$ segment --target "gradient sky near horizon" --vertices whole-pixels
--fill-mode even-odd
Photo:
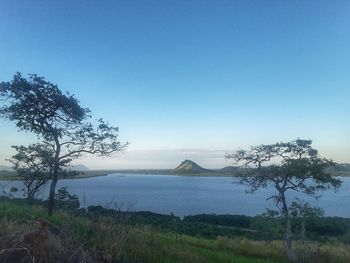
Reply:
[[[83,106],[89,107],[95,117],[102,117],[120,128],[120,139],[131,143],[126,151],[109,159],[85,157],[77,161],[95,169],[112,168],[172,168],[185,159],[190,159],[205,167],[222,167],[229,164],[224,159],[224,153],[253,145],[287,141],[299,138],[312,139],[322,155],[340,162],[350,162],[350,1],[253,1],[249,0],[235,1],[184,1],[46,1],[30,1],[0,0],[0,81],[9,81],[17,70],[23,74],[36,73],[57,84],[63,90],[74,93]],[[12,154],[11,145],[28,143],[36,139],[29,134],[18,133],[13,124],[0,119],[0,164],[6,164],[5,159]]]

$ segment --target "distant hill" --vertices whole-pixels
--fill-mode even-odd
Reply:
[[[190,160],[184,160],[183,162],[174,169],[174,173],[182,174],[185,173],[202,173],[209,172],[210,170],[203,168],[194,162]]]
[[[190,160],[185,160],[172,171],[172,173],[176,174],[187,175],[210,176],[233,176],[246,173],[251,171],[251,169],[233,166],[227,166],[223,168],[219,169],[207,169],[200,166],[194,162]]]
[[[73,165],[70,169],[70,170],[75,171],[89,171],[90,169],[84,165],[82,164],[76,164],[78,165]]]

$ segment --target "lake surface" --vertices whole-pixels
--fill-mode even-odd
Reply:
[[[77,195],[80,199],[82,206],[96,205],[99,204],[103,206],[116,203],[125,207],[132,202],[132,210],[139,211],[150,211],[165,214],[173,213],[179,216],[204,213],[256,215],[265,212],[265,207],[274,208],[274,202],[265,200],[273,193],[273,188],[260,190],[253,194],[246,193],[247,187],[243,185],[237,184],[237,178],[227,177],[205,177],[183,176],[127,174],[112,174],[105,176],[82,179],[65,179],[59,181],[58,187],[67,186],[69,192]],[[335,216],[350,217],[350,177],[344,177],[341,189],[335,193],[332,189],[322,192],[322,197],[318,200],[310,198],[306,198],[311,204],[323,208],[327,216]],[[16,186],[18,189],[22,189],[22,183],[17,181],[0,181],[0,184],[8,189],[12,186]],[[20,197],[22,193],[18,192],[13,196]],[[47,195],[45,192],[41,197],[45,199]],[[299,194],[298,198],[305,198]],[[295,194],[291,194],[290,197],[295,197]]]

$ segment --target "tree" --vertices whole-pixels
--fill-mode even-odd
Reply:
[[[12,81],[0,83],[0,97],[2,101],[0,108],[0,116],[15,122],[16,126],[21,130],[28,131],[35,133],[41,140],[53,153],[53,163],[48,205],[48,212],[50,216],[53,213],[55,192],[57,182],[64,171],[63,167],[68,166],[72,160],[78,158],[83,154],[96,154],[102,156],[108,156],[115,152],[123,150],[126,146],[118,141],[118,128],[111,126],[106,122],[101,119],[97,120],[95,124],[92,122],[89,109],[81,107],[78,100],[72,95],[68,93],[62,93],[57,86],[34,74],[29,75],[28,79],[22,77],[20,73],[16,73]]]
[[[306,236],[306,224],[313,219],[323,217],[324,213],[323,209],[314,207],[311,207],[309,203],[301,201],[302,200],[296,199],[298,200],[292,202],[290,206],[290,209],[292,218],[300,224],[300,238],[302,242],[303,246],[305,244]]]
[[[332,161],[319,156],[318,151],[311,147],[312,141],[308,140],[297,139],[297,140],[285,143],[278,143],[267,145],[252,146],[249,150],[241,150],[237,151],[232,154],[227,154],[225,158],[232,159],[236,164],[240,164],[244,167],[254,168],[249,175],[241,175],[240,182],[248,186],[250,190],[247,192],[253,193],[261,188],[274,187],[275,193],[267,199],[273,199],[281,214],[284,220],[285,236],[285,246],[288,257],[291,261],[298,261],[292,247],[292,234],[290,208],[286,193],[292,191],[301,193],[315,197],[318,192],[333,187],[336,189],[340,187],[341,181],[331,176],[325,169],[333,165]]]
[[[16,150],[16,154],[9,160],[13,165],[14,170],[16,171],[18,176],[22,177],[26,192],[26,197],[29,199],[34,199],[35,197],[43,188],[52,177],[53,170],[53,166],[54,154],[52,150],[45,145],[37,143],[38,144],[32,144],[27,147],[23,146],[11,146]]]
[[[74,210],[79,208],[80,206],[80,202],[78,196],[74,194],[73,195],[69,193],[68,189],[67,191],[67,186],[63,186],[57,190],[57,192],[55,195],[55,200],[58,201],[59,205],[64,208],[70,210]]]

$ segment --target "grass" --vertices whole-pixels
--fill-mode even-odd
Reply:
[[[131,238],[127,241],[132,241],[132,244],[126,244],[126,254],[128,258],[136,261],[147,262],[201,262],[205,263],[216,262],[231,262],[252,263],[259,262],[263,263],[284,262],[277,260],[259,257],[240,255],[233,250],[229,250],[221,249],[217,240],[212,240],[200,239],[187,236],[183,236],[169,233],[162,233],[155,231],[145,228],[147,229],[134,229],[131,233]]]
[[[19,204],[13,202],[3,201],[0,205],[0,216],[4,222],[11,222],[19,227],[25,225],[27,226],[36,219],[40,218],[49,221],[50,231],[55,233],[55,229],[69,229],[80,243],[84,244],[84,248],[93,251],[99,251],[108,252],[112,258],[129,262],[195,262],[232,262],[253,263],[257,262],[264,263],[268,263],[281,262],[275,260],[251,257],[237,254],[233,251],[227,250],[222,250],[219,244],[219,240],[209,240],[180,235],[173,233],[163,233],[146,226],[142,226],[130,228],[127,236],[120,252],[114,251],[109,251],[113,243],[117,242],[120,237],[118,230],[118,224],[111,222],[104,218],[100,218],[97,222],[93,222],[86,218],[82,217],[77,217],[58,211],[50,218],[46,215],[46,210],[39,206],[31,206]]]
[[[219,237],[215,239],[198,238],[171,232],[160,231],[147,225],[131,226],[127,225],[123,219],[117,220],[106,217],[102,217],[92,220],[85,217],[68,214],[62,211],[56,211],[52,217],[48,217],[45,209],[40,206],[31,206],[10,201],[0,201],[0,218],[2,225],[0,232],[0,239],[4,239],[5,234],[1,231],[8,228],[10,233],[14,229],[18,229],[17,239],[21,239],[21,234],[34,229],[34,220],[40,218],[49,221],[49,231],[59,239],[63,230],[71,235],[72,240],[69,244],[75,244],[75,249],[70,245],[69,249],[61,250],[65,253],[71,253],[76,250],[83,251],[92,256],[100,254],[104,255],[104,262],[139,262],[152,263],[156,262],[167,263],[179,263],[183,262],[198,263],[224,262],[241,263],[282,263],[287,262],[283,249],[282,241],[275,241],[267,243],[263,241],[254,241],[242,238]],[[350,262],[350,246],[338,243],[334,244],[328,243],[317,243],[313,242],[305,246],[298,244],[297,249],[305,262],[316,263],[341,263]],[[6,248],[0,246],[0,250]],[[61,240],[62,245],[66,242]]]

